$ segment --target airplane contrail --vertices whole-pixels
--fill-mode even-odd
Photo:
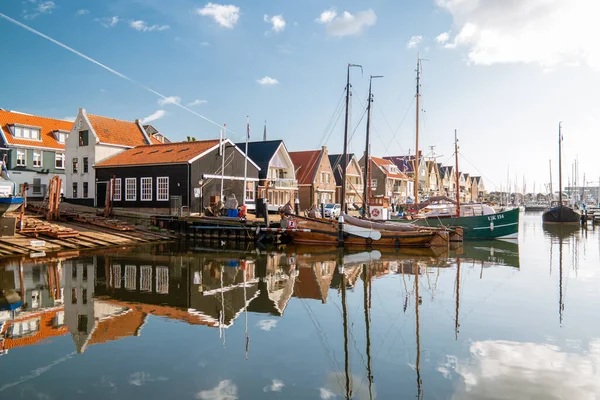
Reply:
[[[145,85],[138,82],[133,79],[86,55],[75,49],[28,26],[0,12],[0,17],[45,39],[89,61],[99,66],[115,75],[132,83],[148,91],[165,100],[168,100],[167,96],[160,93]],[[179,103],[171,103],[203,119],[208,122],[213,124],[221,128],[224,126],[216,122]],[[235,131],[228,128],[228,131],[235,134]]]

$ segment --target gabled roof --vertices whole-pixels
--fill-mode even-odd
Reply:
[[[248,158],[255,162],[260,167],[259,176],[260,179],[266,179],[268,171],[269,163],[277,151],[280,145],[286,146],[284,145],[282,140],[270,140],[266,141],[248,142]],[[245,142],[243,143],[239,143],[235,144],[240,148],[242,152],[245,152]]]
[[[333,170],[337,186],[341,186],[342,182],[342,167],[341,169],[342,162],[342,158],[343,154],[330,154],[329,159],[331,166]],[[352,152],[351,154],[348,154],[348,167],[355,156]]]
[[[73,125],[73,122],[48,118],[4,110],[0,109],[0,130],[5,143],[8,145],[18,145],[56,149],[64,149],[65,145],[58,142],[53,132],[58,131],[70,132]],[[41,141],[16,138],[13,135],[10,126],[15,124],[40,128]]]
[[[162,143],[153,137],[149,137],[138,122],[131,122],[85,113],[86,116],[98,138],[101,143],[108,144],[131,147],[153,144],[158,144]]]
[[[148,145],[136,147],[126,150],[100,162],[94,166],[98,167],[126,166],[141,165],[172,164],[181,164],[188,163],[193,159],[204,154],[213,148],[219,146],[219,139],[211,140],[189,142],[181,142],[153,145]]]
[[[401,172],[397,174],[395,173],[390,172],[384,167],[387,166],[396,166],[396,164],[392,161],[388,159],[381,158],[375,157],[371,157],[371,161],[374,163],[385,173],[387,177],[395,179],[408,179],[408,178],[405,174]]]
[[[298,184],[312,184],[317,170],[321,160],[322,150],[312,150],[308,151],[289,152],[289,154],[295,167]]]
[[[415,156],[413,155],[408,155],[404,156],[387,156],[382,158],[393,162],[402,172],[407,173],[413,173]],[[422,153],[423,152],[419,151],[419,164],[421,165],[422,158]]]

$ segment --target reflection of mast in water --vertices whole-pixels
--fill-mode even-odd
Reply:
[[[563,262],[563,256],[562,254],[563,240],[561,235],[559,238],[559,319],[561,326],[562,324],[564,307],[563,298],[563,270],[562,266]]]
[[[247,276],[246,263],[244,262],[242,263],[243,281],[244,306],[245,326],[245,356],[247,361],[249,354],[249,342],[248,323],[247,306],[248,304],[246,292],[247,292]]]
[[[459,316],[460,294],[460,259],[458,256],[456,260],[457,265],[456,286],[456,300],[455,323],[455,340],[459,339],[458,338],[459,328],[460,327],[459,320]],[[483,271],[483,266],[482,269]]]
[[[416,268],[415,273],[415,304],[416,338],[416,345],[417,349],[416,358],[417,387],[418,391],[417,394],[417,398],[422,398],[421,386],[422,384],[420,372],[420,335],[419,312],[419,306],[421,300],[419,294],[419,267],[418,263],[415,263]]]
[[[224,268],[222,264],[221,264],[220,268],[220,272],[221,302],[221,307],[219,321],[219,335],[223,342],[223,346],[225,347],[226,340],[225,339],[224,325],[225,317],[225,310],[224,289],[223,280]]]
[[[345,376],[346,380],[345,395],[346,399],[350,399],[352,394],[350,386],[349,358],[348,339],[348,320],[347,316],[346,293],[346,286],[345,273],[344,269],[343,264],[340,263],[338,268],[340,269],[341,281],[341,294],[342,308],[343,318],[344,340],[345,369]]]
[[[370,319],[369,308],[370,300],[371,280],[371,276],[370,269],[368,264],[363,264],[363,276],[364,298],[365,328],[366,326],[366,344],[367,366],[367,376],[369,384],[369,398],[373,399],[372,390],[373,377],[371,367],[370,336]]]

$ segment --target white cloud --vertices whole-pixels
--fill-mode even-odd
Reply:
[[[37,2],[36,0],[30,0],[29,2],[34,4],[37,6],[30,11],[27,10],[23,10],[24,18],[28,20],[32,20],[41,14],[51,14],[53,9],[56,8],[56,4],[52,1],[41,1]]]
[[[234,5],[224,5],[212,3],[207,3],[205,7],[196,9],[195,12],[202,16],[207,16],[211,17],[220,25],[226,28],[232,29],[237,23],[239,19],[240,13],[240,8]]]
[[[138,31],[144,32],[161,31],[168,29],[170,29],[168,25],[156,25],[149,26],[145,21],[141,20],[132,20],[134,21],[130,21],[130,27]]]
[[[328,34],[332,36],[340,37],[360,34],[367,28],[374,25],[377,19],[375,12],[371,9],[359,12],[354,15],[347,11],[338,16],[335,11],[332,10],[324,11],[316,21],[326,25]]]
[[[80,9],[76,11],[76,15],[80,16],[85,15],[90,13],[90,11],[86,9]]]
[[[322,12],[318,18],[316,20],[317,22],[322,24],[326,24],[330,22],[337,16],[337,12],[333,9],[329,9],[331,10],[326,10]]]
[[[152,122],[164,117],[165,115],[166,117],[167,113],[165,110],[158,110],[141,120],[143,124]]]
[[[195,99],[195,100],[187,104],[188,107],[196,106],[197,105],[201,105],[207,103],[207,100],[205,100]]]
[[[270,385],[265,386],[263,389],[264,393],[269,391],[274,392],[281,392],[281,391],[285,385],[283,381],[277,379],[273,379]]]
[[[269,23],[272,25],[271,30],[275,32],[280,32],[284,30],[286,25],[286,21],[284,19],[282,15],[275,15],[271,17],[265,14],[263,20],[264,18],[264,21]]]
[[[97,18],[94,20],[97,21],[101,23],[105,28],[113,28],[117,25],[120,20],[119,16],[115,16],[111,17]]]
[[[504,400],[531,397],[533,393],[537,399],[560,399],[579,400],[600,398],[600,343],[597,339],[590,342],[588,352],[567,352],[554,345],[505,341],[483,341],[471,343],[470,350],[472,359],[465,363],[457,362],[456,373],[463,376],[452,399],[493,399]]]
[[[600,49],[595,40],[600,34],[600,26],[596,21],[600,8],[600,2],[587,0],[522,0],[516,1],[476,0],[436,0],[438,5],[451,14],[458,33],[451,42],[445,43],[448,48],[460,47],[468,50],[468,62],[485,66],[500,63],[514,63],[539,64],[543,69],[578,61],[600,70]]]
[[[450,32],[442,32],[444,33],[440,33],[435,39],[438,44],[442,45],[446,43],[449,40],[450,36]]]
[[[62,120],[66,121],[73,122],[76,120],[76,117],[72,116],[65,116],[67,117],[63,117]]]
[[[163,106],[170,104],[178,104],[181,102],[181,98],[177,96],[169,96],[165,98],[161,98],[157,100],[158,105]]]
[[[274,78],[268,77],[270,76],[266,76],[262,78],[257,80],[257,83],[261,84],[259,85],[264,85],[266,86],[279,84],[278,80]]]
[[[409,40],[406,45],[407,49],[416,48],[422,40],[422,36],[420,35],[416,35],[418,36],[412,36]]]
[[[270,320],[260,320],[258,323],[258,325],[260,329],[265,331],[269,331],[273,329],[277,326],[277,320],[273,319],[268,319]]]
[[[320,394],[320,398],[323,400],[326,400],[331,399],[336,397],[336,395],[332,392],[329,390],[324,388],[320,388],[319,390]]]
[[[234,400],[238,399],[237,386],[230,380],[222,380],[216,387],[210,390],[200,391],[196,396],[197,399],[206,400]]]

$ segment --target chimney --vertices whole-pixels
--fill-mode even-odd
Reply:
[[[137,124],[141,124],[141,120],[139,119],[135,119],[134,123],[135,122]]]
[[[79,113],[84,114],[86,114],[86,112],[85,108],[79,108]]]

